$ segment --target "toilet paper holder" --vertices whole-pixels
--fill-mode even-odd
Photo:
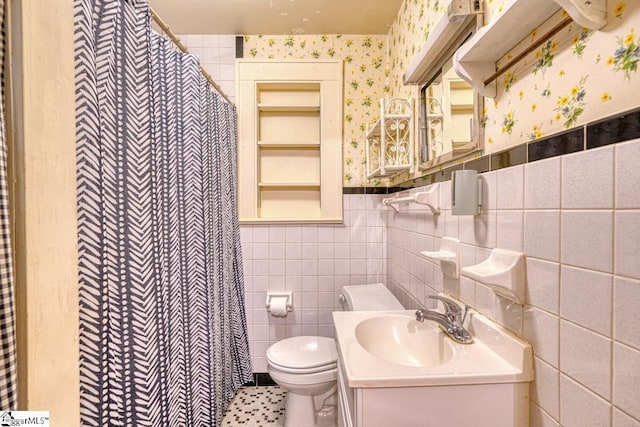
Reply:
[[[271,311],[272,301],[273,299],[277,299],[286,298],[286,308],[287,312],[293,311],[293,299],[292,292],[282,292],[278,293],[274,292],[268,292],[266,298],[266,308],[269,313]]]

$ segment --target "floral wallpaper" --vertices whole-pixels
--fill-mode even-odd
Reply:
[[[521,143],[557,133],[582,124],[640,106],[640,75],[637,70],[640,59],[640,2],[636,0],[608,0],[608,24],[600,31],[588,31],[574,22],[499,77],[496,99],[486,98],[481,122],[484,128],[486,153],[496,152]],[[445,11],[448,0],[405,0],[387,36],[335,35],[245,36],[245,58],[281,58],[304,59],[335,58],[344,60],[344,186],[392,185],[423,174],[418,171],[412,176],[406,173],[389,180],[366,182],[364,128],[379,117],[378,102],[381,97],[418,97],[418,87],[402,85],[403,74]],[[566,16],[562,9],[518,45],[497,64],[503,63]],[[485,23],[491,22],[511,0],[485,0]]]
[[[608,24],[599,31],[590,31],[573,22],[509,70],[498,79],[498,93],[496,99],[485,99],[485,151],[491,153],[517,144],[560,132],[640,105],[640,76],[637,72],[640,52],[640,1],[610,1],[608,3]],[[512,54],[517,53],[567,15],[562,9],[548,21],[517,46],[498,63],[507,61]]]
[[[389,90],[387,83],[388,70],[387,61],[388,56],[386,36],[350,35],[304,35],[272,36],[253,35],[244,37],[244,58],[303,59],[307,60],[322,59],[340,59],[344,61],[343,142],[343,186],[354,186],[373,185],[381,183],[366,183],[365,148],[364,136],[366,125],[376,120],[379,115],[379,101]]]
[[[608,24],[599,31],[590,31],[581,27],[574,22],[503,74],[498,81],[498,93],[495,99],[485,98],[485,108],[481,121],[485,128],[485,152],[491,153],[531,140],[553,134],[601,118],[640,106],[640,75],[637,70],[640,59],[640,2],[632,0],[624,1],[608,0]],[[401,82],[404,71],[441,17],[448,1],[426,0],[405,0],[389,34],[390,96],[417,96],[416,86],[403,86]],[[567,15],[561,10],[517,46],[499,62],[505,62]],[[511,0],[485,0],[485,23],[491,22]],[[394,183],[411,177],[405,175],[395,179]]]
[[[405,0],[389,32],[389,45],[390,85],[392,96],[411,97],[417,98],[418,88],[414,86],[406,86],[402,85],[404,72],[425,43],[431,31],[436,25],[445,11],[448,1],[428,0]]]

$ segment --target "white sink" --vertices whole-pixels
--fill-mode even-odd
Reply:
[[[419,322],[413,317],[405,315],[383,315],[365,319],[358,324],[355,329],[355,336],[358,343],[368,352],[379,359],[401,365],[419,367],[427,367],[444,364],[453,358],[453,346],[449,338],[436,326],[430,322]]]
[[[422,323],[413,320],[415,315],[413,311],[351,311],[333,313],[338,348],[345,373],[350,387],[389,387],[511,383],[528,382],[533,379],[533,360],[531,346],[480,314],[471,311],[468,329],[475,340],[472,344],[464,345],[455,343],[440,331],[436,323],[428,320]]]

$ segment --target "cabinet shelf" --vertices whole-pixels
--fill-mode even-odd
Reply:
[[[320,106],[317,104],[284,105],[278,104],[258,104],[257,107],[259,111],[264,112],[310,112],[315,113],[320,111]]]
[[[481,28],[466,42],[457,50],[454,56],[454,67],[457,74],[473,86],[480,94],[494,99],[497,94],[497,84],[495,80],[485,85],[485,81],[496,72],[496,62],[506,54],[515,46],[514,41],[518,42],[524,39],[563,7],[571,18],[584,27],[594,30],[602,28],[607,23],[607,0],[591,0],[587,2],[583,0],[513,0],[504,9],[491,23]]]
[[[452,111],[472,111],[474,106],[471,102],[470,104],[451,104],[450,106]]]
[[[311,141],[307,142],[302,141],[300,142],[264,142],[260,141],[258,144],[259,148],[270,149],[316,149],[320,147],[320,143]]]
[[[381,168],[378,168],[372,171],[367,175],[367,179],[372,179],[377,177],[381,177],[392,176],[398,173],[408,170],[407,166],[402,165],[398,166],[386,166],[384,172],[381,171]]]
[[[265,182],[261,182],[257,184],[260,188],[283,189],[317,189],[320,187],[320,183],[316,182],[301,183],[293,182],[282,182],[278,183],[274,182],[273,183]]]

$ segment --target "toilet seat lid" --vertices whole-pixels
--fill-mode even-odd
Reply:
[[[277,365],[284,367],[298,369],[307,369],[335,364],[337,360],[337,351],[334,339],[325,337],[309,336],[301,336],[297,337],[293,337],[282,340],[270,346],[267,352],[267,359]]]

